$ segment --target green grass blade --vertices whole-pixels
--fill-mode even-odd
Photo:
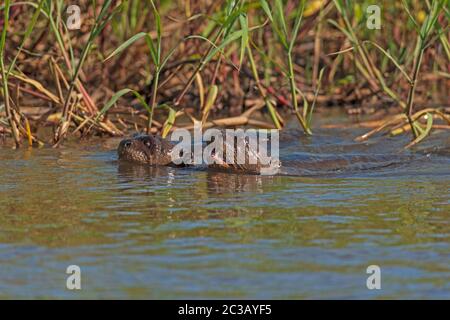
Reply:
[[[249,35],[248,20],[247,15],[242,15],[239,17],[240,21],[241,29],[243,32],[241,39],[240,56],[239,62],[239,66],[241,67],[245,54],[246,49],[249,39]]]
[[[414,122],[414,126],[415,124],[417,129],[420,128],[420,133],[411,143],[406,146],[406,148],[408,148],[419,143],[426,138],[429,134],[432,128],[433,124],[433,115],[429,113],[427,113],[426,116],[427,122],[426,127],[424,130],[418,125]]]
[[[167,136],[174,124],[176,119],[176,111],[172,108],[170,107],[166,104],[159,106],[161,109],[162,107],[168,109],[169,113],[166,120],[163,125],[163,129],[161,135],[164,139]]]
[[[151,109],[145,101],[144,97],[143,97],[136,91],[132,89],[126,88],[115,93],[99,112],[95,120],[96,121],[107,112],[118,100],[120,98],[125,95],[129,93],[132,93],[139,101],[145,108],[150,113]]]
[[[269,6],[266,0],[260,0],[260,5],[263,10],[266,14],[270,21],[273,22],[273,17]]]
[[[312,103],[311,108],[309,108],[306,118],[306,122],[309,128],[310,127],[311,127],[312,122],[312,118],[313,112],[314,111],[318,95],[321,88],[322,80],[325,68],[325,67],[320,70],[318,80],[318,85],[315,91],[314,99]]]
[[[117,55],[127,48],[132,44],[138,40],[148,35],[147,34],[146,32],[141,32],[133,36],[123,43],[105,58],[103,61],[104,62]]]
[[[305,1],[302,1],[296,13],[295,21],[294,26],[291,37],[289,47],[289,52],[292,52],[298,33],[303,16],[304,12],[305,5]]]
[[[6,74],[7,79],[11,71],[14,67],[18,57],[22,51],[26,41],[28,39],[32,32],[36,24],[36,23],[41,11],[44,4],[44,0],[41,0],[38,5],[38,6],[35,11],[27,28],[23,38],[20,46],[19,47],[18,51],[14,57],[10,65]]]
[[[379,45],[376,43],[368,40],[363,42],[364,43],[369,43],[373,45],[383,53],[398,69],[405,77],[408,81],[409,82],[411,82],[412,81],[410,77],[393,56]]]

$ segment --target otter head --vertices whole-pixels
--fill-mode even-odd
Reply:
[[[170,142],[157,136],[149,135],[137,135],[129,139],[125,139],[120,142],[118,149],[118,154],[119,160],[123,160],[153,165],[167,165],[171,163],[171,153],[173,146]]]

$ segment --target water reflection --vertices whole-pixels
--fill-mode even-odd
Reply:
[[[246,192],[251,193],[263,193],[265,189],[270,189],[271,185],[272,185],[275,178],[272,176],[250,175],[242,174],[231,174],[220,172],[208,171],[207,176],[207,184],[208,192],[212,194],[225,194]]]
[[[159,166],[154,166],[142,165],[128,162],[124,161],[117,161],[117,166],[118,176],[122,181],[127,182],[131,182],[136,179],[152,181],[151,180],[157,178],[161,182],[161,178],[165,178],[166,185],[169,185],[173,182],[176,169],[171,167]]]
[[[262,193],[264,189],[270,187],[276,177],[247,174],[228,173],[210,169],[207,170],[190,167],[182,168],[160,167],[135,164],[118,160],[118,178],[125,183],[131,183],[134,181],[146,181],[150,183],[155,180],[161,183],[168,187],[174,183],[177,174],[180,175],[180,170],[191,173],[198,173],[205,174],[206,180],[206,188],[207,192],[213,195],[247,192],[255,192]]]
[[[450,228],[448,221],[449,202],[450,160],[443,149],[425,145],[419,156],[412,152],[405,158],[397,157],[401,165],[383,166],[376,169],[350,171],[344,175],[337,175],[332,166],[339,162],[324,163],[337,155],[348,161],[351,157],[389,154],[391,146],[361,145],[350,142],[345,131],[342,135],[319,132],[314,137],[306,138],[294,134],[295,139],[282,143],[281,156],[313,171],[322,170],[326,173],[318,176],[265,176],[234,174],[191,168],[150,167],[117,162],[114,142],[105,148],[98,144],[66,146],[60,150],[0,150],[0,298],[23,297],[75,297],[65,290],[65,268],[70,264],[79,264],[84,272],[86,289],[78,293],[77,298],[346,298],[392,297],[397,298],[448,298],[450,290],[449,274]],[[382,292],[369,292],[365,286],[365,268],[370,264],[381,265],[385,279]]]

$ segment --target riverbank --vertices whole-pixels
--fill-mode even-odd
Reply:
[[[341,1],[260,1],[214,2],[206,1],[145,2],[137,1],[98,1],[95,9],[88,1],[79,1],[77,6],[66,7],[63,1],[39,1],[35,4],[6,1],[0,8],[3,15],[0,19],[3,35],[0,48],[2,93],[3,101],[0,105],[0,135],[11,137],[17,146],[59,145],[67,138],[83,138],[89,136],[121,136],[133,131],[146,131],[164,135],[189,119],[190,125],[198,120],[205,126],[242,126],[283,128],[288,119],[295,117],[306,135],[314,134],[313,125],[316,112],[333,106],[340,106],[353,116],[372,114],[378,125],[373,127],[395,136],[405,134],[412,138],[407,147],[423,141],[433,130],[450,130],[448,91],[450,84],[450,56],[448,14],[448,0],[432,0],[430,6],[417,0],[403,3],[383,2],[372,7],[367,0],[357,4]]]

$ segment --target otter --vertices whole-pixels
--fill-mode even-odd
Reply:
[[[184,163],[178,164],[173,161],[173,153],[175,146],[174,142],[156,135],[137,134],[131,138],[125,139],[121,141],[118,147],[118,158],[121,160],[154,166],[172,166],[183,167],[192,165]],[[276,173],[281,164],[278,160],[270,158],[269,161],[262,161],[258,153],[253,151],[249,143],[249,139],[243,139],[245,159],[244,163],[238,161],[238,153],[241,147],[236,144],[232,146],[226,141],[223,142],[223,148],[220,156],[213,151],[211,155],[214,162],[206,165],[207,169],[215,169],[221,171],[239,172],[251,174],[267,174],[271,175]],[[232,152],[231,157],[235,160],[230,163],[226,161],[227,152]]]
[[[123,160],[156,166],[156,165],[163,166],[167,166],[172,164],[172,160],[171,153],[174,146],[171,142],[158,136],[152,135],[137,135],[129,139],[125,139],[121,141],[118,147],[118,154],[119,160]]]
[[[215,160],[214,163],[195,166],[203,169],[234,173],[264,175],[312,176],[318,176],[353,172],[357,172],[363,170],[374,170],[401,164],[407,161],[410,162],[413,157],[406,155],[398,155],[392,156],[379,154],[371,155],[329,155],[325,156],[321,155],[313,155],[305,157],[300,155],[296,155],[283,160],[283,167],[278,159],[272,159],[268,162],[262,162],[257,153],[253,152],[246,139],[244,145],[246,157],[244,164],[237,164],[237,153],[239,148],[233,145],[232,149],[224,140],[223,147],[223,156],[212,155]],[[118,149],[118,158],[120,160],[153,166],[166,166],[181,167],[194,166],[191,164],[177,164],[173,162],[172,153],[176,145],[169,140],[155,135],[149,135],[139,134],[120,142]],[[233,150],[233,156],[235,161],[231,164],[226,162],[226,153],[229,149]],[[252,156],[254,161],[248,161]]]

